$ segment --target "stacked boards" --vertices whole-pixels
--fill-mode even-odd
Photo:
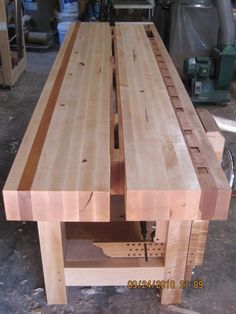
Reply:
[[[219,219],[226,219],[230,197],[230,188],[190,100],[157,32],[152,24],[148,25],[128,23],[119,23],[112,27],[107,23],[82,23],[73,25],[56,59],[16,157],[3,191],[7,220],[64,221],[110,221],[112,206],[112,194],[124,195],[125,205],[125,221]],[[118,146],[114,138],[115,121],[118,121]],[[118,189],[112,188],[119,185]]]

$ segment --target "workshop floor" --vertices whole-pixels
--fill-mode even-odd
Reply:
[[[46,302],[42,270],[36,223],[9,222],[5,221],[3,204],[1,196],[0,204],[0,313],[103,313],[146,313],[150,314],[161,313],[184,313],[219,314],[236,313],[236,204],[233,199],[228,221],[222,222],[211,222],[204,265],[194,269],[193,279],[202,279],[205,285],[204,289],[185,289],[182,304],[177,306],[161,306],[159,302],[159,293],[156,289],[130,290],[125,287],[102,287],[69,288],[69,304],[65,306],[47,306]],[[28,65],[25,73],[21,77],[13,90],[0,89],[0,188],[2,189],[26,128],[57,52],[49,52],[47,53],[28,53]],[[208,106],[209,110],[223,117],[236,118],[236,81],[231,90],[233,99],[232,103],[225,107],[219,106]],[[236,157],[236,136],[225,134],[229,145]]]

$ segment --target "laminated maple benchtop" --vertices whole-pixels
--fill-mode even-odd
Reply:
[[[131,221],[174,220],[197,220],[226,219],[231,192],[228,183],[192,104],[161,40],[153,25],[126,23],[118,23],[111,27],[108,23],[78,23],[73,25],[59,53],[48,78],[11,170],[3,191],[7,220],[66,221],[101,221],[110,221],[122,207],[124,211],[123,220]]]

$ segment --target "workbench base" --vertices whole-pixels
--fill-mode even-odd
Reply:
[[[183,290],[180,283],[186,279],[185,275],[187,267],[187,263],[189,244],[192,222],[190,221],[169,222],[166,243],[153,243],[153,247],[157,245],[161,252],[161,246],[163,246],[163,253],[156,257],[152,256],[153,249],[149,246],[148,253],[148,261],[143,257],[139,257],[137,253],[133,258],[134,249],[130,257],[111,257],[107,255],[102,256],[94,251],[90,253],[90,260],[86,260],[86,257],[81,250],[81,256],[79,256],[79,249],[75,247],[82,241],[84,236],[80,239],[76,238],[72,239],[70,235],[75,236],[75,230],[79,235],[83,223],[72,223],[49,222],[38,222],[40,244],[47,298],[49,304],[63,304],[67,303],[67,297],[66,286],[129,286],[128,283],[136,281],[138,285],[143,284],[142,281],[149,281],[155,288],[157,281],[174,282],[175,288],[166,288],[162,289],[161,298],[161,304],[167,304],[180,303]],[[117,252],[117,241],[113,243],[115,256],[127,256],[124,247],[121,251]],[[134,231],[134,241],[130,242],[132,237],[127,233],[128,242],[124,244],[133,246],[137,239]],[[96,241],[99,241],[98,246],[102,246],[102,242],[99,238],[93,240],[96,246]],[[107,243],[111,243],[108,238],[104,245],[106,249]],[[120,240],[125,238],[126,234],[122,233]],[[93,223],[95,230],[98,223]],[[90,250],[89,245],[84,252]],[[111,248],[107,248],[112,252],[112,243]],[[118,242],[122,248],[122,242]],[[131,223],[127,228],[131,228]],[[137,244],[141,245],[140,240]],[[111,233],[111,242],[113,236]]]
[[[140,233],[138,222],[127,222],[123,221],[106,223],[72,223],[50,222],[38,222],[39,235],[47,298],[49,304],[67,304],[67,297],[66,286],[100,286],[127,285],[129,280],[134,281],[146,280],[155,281],[174,282],[177,288],[167,287],[161,291],[161,304],[181,303],[182,293],[186,283],[191,281],[193,266],[200,266],[203,261],[208,230],[209,221],[196,220],[198,221],[159,221],[146,223],[151,231],[154,222],[156,231],[153,242],[148,242],[155,247],[156,258],[150,258],[146,263],[143,251],[137,248],[141,244]],[[209,112],[205,111],[198,111],[199,116],[219,161],[221,160],[224,148],[224,139]],[[98,237],[96,245],[100,247],[108,254],[116,257],[105,260],[81,261],[85,252],[80,252],[78,238],[96,240],[97,235]],[[122,217],[121,212],[117,211],[120,207],[116,201],[114,220]],[[126,250],[124,244],[127,246],[132,245],[132,249]],[[153,251],[149,251],[149,258],[151,256]],[[150,232],[147,237],[151,236]]]

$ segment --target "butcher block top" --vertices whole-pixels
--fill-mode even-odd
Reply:
[[[110,221],[112,217],[119,216],[128,221],[223,219],[227,217],[231,190],[192,104],[161,40],[153,24],[129,23],[118,23],[111,27],[108,23],[74,23],[58,54],[28,127],[9,175],[3,191],[7,220],[64,221]],[[125,215],[115,215],[122,207]]]

